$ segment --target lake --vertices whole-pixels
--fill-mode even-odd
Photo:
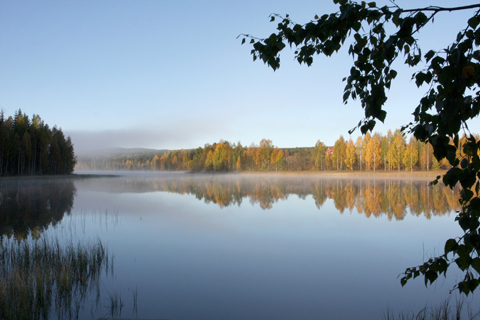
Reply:
[[[454,220],[458,206],[455,192],[440,186],[428,186],[428,181],[373,179],[326,178],[305,175],[201,174],[137,172],[114,172],[117,176],[57,179],[0,179],[0,231],[3,241],[26,242],[47,237],[85,242],[100,239],[108,249],[111,261],[95,291],[77,306],[79,320],[113,316],[162,319],[382,319],[387,310],[417,312],[426,306],[436,306],[448,298],[453,308],[458,294],[448,294],[460,276],[454,268],[427,289],[422,278],[415,279],[402,288],[398,277],[406,268],[421,264],[432,256],[442,252],[446,239],[463,234]],[[466,303],[478,309],[479,294],[467,297]],[[58,313],[51,312],[50,318],[56,320]],[[113,296],[120,304],[112,306]]]

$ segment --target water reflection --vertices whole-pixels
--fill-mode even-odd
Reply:
[[[457,209],[456,192],[439,186],[429,187],[427,181],[329,179],[308,176],[151,174],[136,173],[132,175],[86,179],[16,182],[9,188],[0,180],[2,232],[11,236],[9,241],[21,244],[28,243],[36,233],[32,230],[46,230],[44,236],[56,235],[84,243],[99,238],[115,256],[115,275],[101,278],[101,298],[98,306],[96,289],[88,296],[85,304],[72,302],[74,316],[80,306],[79,319],[127,316],[137,317],[138,296],[138,318],[198,319],[224,318],[233,319],[258,318],[266,319],[311,318],[333,319],[376,318],[382,307],[391,306],[396,310],[421,307],[427,302],[439,301],[453,285],[455,274],[449,275],[441,288],[426,289],[420,281],[401,289],[397,276],[405,267],[418,264],[425,255],[419,248],[424,248],[427,255],[445,240],[445,235],[455,236],[458,228],[451,218],[425,219],[410,219],[414,216],[428,217],[442,216]],[[389,223],[393,220],[405,219],[402,223]],[[28,240],[15,241],[17,236]],[[31,212],[19,212],[23,207]]]
[[[76,188],[72,180],[64,179],[59,179],[55,180],[43,180],[39,181],[29,180],[21,180],[3,181],[0,184],[0,236],[13,237],[18,240],[24,239],[29,235],[36,239],[51,225],[55,226],[58,222],[62,220],[65,214],[70,214],[72,209],[76,192]]]
[[[149,192],[162,191],[174,193],[194,195],[197,199],[202,200],[206,203],[214,203],[221,207],[240,206],[246,200],[253,205],[258,205],[265,210],[271,209],[279,200],[286,200],[291,194],[308,201],[307,197],[311,195],[317,208],[321,209],[328,199],[333,200],[334,206],[340,213],[349,212],[357,212],[368,217],[378,217],[386,214],[389,220],[401,220],[408,214],[416,216],[424,215],[428,220],[433,216],[443,215],[459,210],[458,199],[458,190],[452,190],[441,185],[429,186],[428,181],[394,180],[318,179],[313,178],[264,176],[260,178],[240,175],[215,175],[211,176],[186,176],[144,178],[126,177],[115,180],[105,180],[103,187],[96,186],[110,192]]]
[[[246,201],[253,205],[258,205],[265,210],[269,210],[280,200],[286,200],[291,194],[308,201],[307,197],[311,195],[317,208],[321,209],[328,199],[333,200],[334,206],[340,213],[349,212],[357,212],[367,217],[387,215],[388,219],[402,220],[408,213],[415,216],[423,215],[429,219],[433,216],[442,215],[459,210],[457,192],[440,185],[430,186],[426,181],[358,180],[348,180],[344,179],[332,180],[304,178],[274,177],[254,177],[234,175],[222,176],[175,176],[161,177],[122,177],[106,179],[90,179],[82,181],[94,189],[117,193],[126,192],[142,193],[159,191],[192,195],[206,203],[213,203],[221,207],[240,206]],[[30,181],[24,180],[4,182],[0,183],[0,234],[20,240],[30,235],[36,240],[50,225],[54,226],[72,211],[76,189],[73,179],[60,179],[58,180]]]

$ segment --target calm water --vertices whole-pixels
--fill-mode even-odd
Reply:
[[[80,318],[88,319],[111,315],[108,297],[114,294],[121,297],[124,307],[115,311],[117,316],[145,318],[185,319],[381,319],[387,307],[396,311],[418,311],[426,305],[435,305],[447,298],[457,276],[454,270],[432,287],[424,288],[423,279],[415,280],[402,288],[397,277],[407,267],[418,265],[431,256],[443,250],[445,239],[462,234],[454,220],[456,207],[455,193],[448,189],[427,186],[427,181],[341,180],[323,180],[318,177],[165,174],[157,173],[124,173],[119,177],[81,179],[0,181],[0,233],[6,237],[23,241],[47,235],[84,241],[100,238],[114,257],[113,276],[107,273],[102,280],[100,304],[95,302],[95,297],[89,298],[83,307]],[[480,305],[478,295],[467,299],[474,306]]]

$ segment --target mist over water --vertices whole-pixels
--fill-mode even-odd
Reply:
[[[445,282],[442,278],[433,287],[425,288],[422,279],[415,280],[402,288],[397,277],[405,268],[417,265],[442,250],[445,240],[462,233],[454,221],[456,206],[455,192],[440,186],[428,187],[427,181],[331,179],[317,177],[272,175],[192,174],[137,172],[114,172],[120,176],[88,179],[50,180],[36,189],[35,183],[9,186],[0,181],[2,199],[0,210],[6,210],[16,203],[12,196],[18,194],[23,207],[31,207],[29,198],[36,203],[42,189],[49,198],[48,190],[72,190],[65,200],[73,205],[65,207],[65,213],[46,227],[43,217],[37,229],[34,225],[35,211],[21,212],[22,220],[31,223],[21,228],[16,224],[2,226],[3,235],[21,240],[32,237],[34,228],[43,234],[70,234],[76,239],[100,239],[114,256],[114,276],[103,279],[102,304],[94,308],[87,302],[81,312],[80,319],[91,319],[93,308],[95,317],[108,316],[107,300],[113,292],[121,294],[124,305],[121,311],[121,317],[180,319],[312,319],[381,319],[386,307],[400,311],[419,311],[427,304],[436,304],[446,298],[458,277],[455,270],[448,273]],[[473,305],[478,305],[478,297],[467,298]]]
[[[150,124],[144,127],[140,127],[119,129],[111,129],[90,131],[84,130],[68,130],[64,132],[70,136],[74,142],[75,152],[78,156],[105,155],[109,150],[123,148],[171,149],[190,148],[195,148],[207,141],[219,139],[216,135],[217,130],[223,130],[219,132],[228,132],[228,128],[220,123],[215,123],[211,120],[204,120],[200,124],[196,121],[185,119],[181,119],[177,122],[162,123],[161,126],[153,126]],[[184,130],[187,126],[190,130]]]

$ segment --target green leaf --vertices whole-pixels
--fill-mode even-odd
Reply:
[[[419,72],[415,77],[416,81],[415,82],[417,86],[418,87],[419,87],[423,84],[425,76],[425,74],[423,72]]]
[[[438,278],[438,274],[435,272],[431,270],[428,270],[425,274],[425,284],[427,287],[427,279],[431,284]]]
[[[471,206],[472,210],[480,210],[480,198],[478,197],[476,197],[472,199],[470,203],[470,208]],[[477,182],[476,186],[476,190],[478,190],[479,182]],[[476,191],[477,193],[478,195],[478,191]]]
[[[480,21],[478,18],[478,17],[475,16],[473,17],[468,20],[468,24],[471,28],[475,29],[478,25]]]
[[[439,274],[441,274],[443,272],[446,277],[446,273],[449,266],[445,259],[441,258],[439,259],[438,259],[436,263],[437,265],[437,269]]]
[[[418,12],[415,16],[415,22],[418,28],[422,27],[428,20],[427,16],[422,12]]]
[[[387,112],[383,110],[379,111],[376,117],[379,121],[380,120],[383,124],[386,117],[387,113]]]
[[[359,21],[355,21],[353,24],[353,29],[357,32],[359,31],[361,27],[361,23]]]
[[[471,261],[471,265],[475,270],[477,273],[480,273],[480,258],[478,257],[475,258]]]
[[[367,126],[368,130],[371,131],[374,129],[376,122],[375,120],[369,120]]]
[[[243,45],[245,43],[246,39],[244,38],[243,37],[241,44]],[[253,40],[253,39],[252,38],[252,40]]]
[[[462,270],[466,270],[469,266],[470,262],[470,253],[466,246],[463,244],[458,246],[458,250],[457,251],[458,257],[455,261],[460,269]]]
[[[445,245],[445,254],[449,254],[447,253],[454,251],[458,246],[457,241],[453,239],[448,239]]]
[[[426,56],[424,56],[427,62],[432,59],[432,58],[435,54],[435,51],[431,50],[428,52],[426,52],[428,53],[424,55]]]

